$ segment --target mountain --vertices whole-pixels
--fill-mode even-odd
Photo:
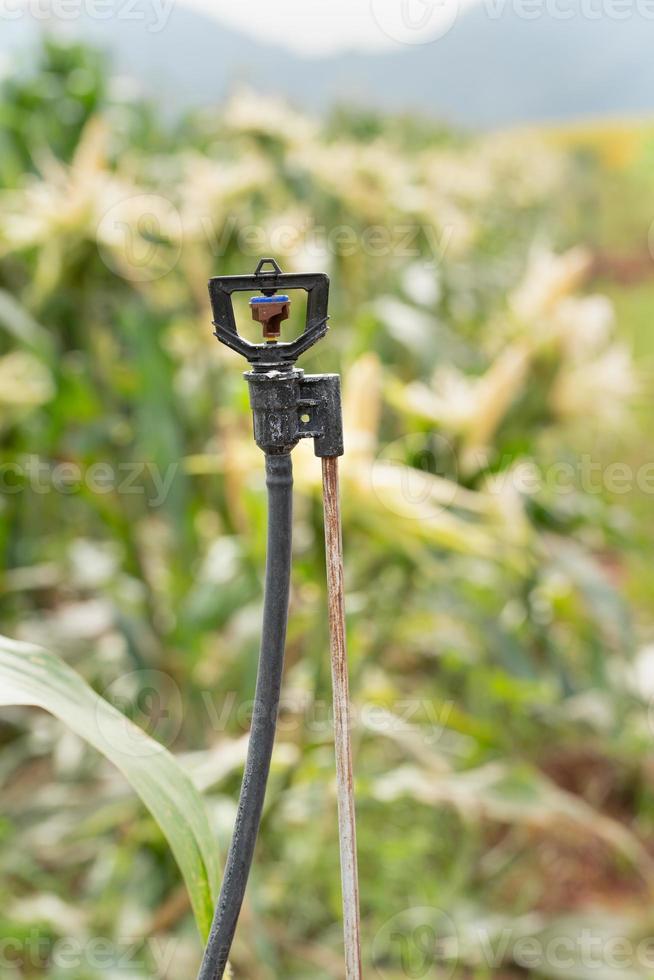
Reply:
[[[465,126],[483,128],[527,122],[560,121],[583,117],[648,113],[654,111],[654,22],[638,13],[638,4],[632,4],[625,19],[590,18],[588,0],[581,6],[552,5],[542,0],[541,17],[525,20],[517,0],[498,5],[498,0],[487,0],[481,5],[467,10],[444,37],[429,44],[407,46],[380,53],[352,53],[308,59],[281,48],[257,42],[190,8],[174,2],[165,28],[154,32],[146,21],[115,16],[101,20],[81,17],[64,25],[67,33],[108,49],[118,72],[135,79],[142,91],[170,110],[218,104],[236,81],[246,82],[261,90],[281,93],[305,109],[319,111],[339,100],[391,110],[416,110]],[[34,39],[41,27],[26,17],[4,23],[0,35],[0,55],[19,50]],[[565,20],[560,12],[567,10],[573,15]],[[545,10],[559,10],[558,17]]]

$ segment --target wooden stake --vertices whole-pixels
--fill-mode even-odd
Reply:
[[[331,658],[333,689],[335,742],[341,870],[343,898],[346,980],[362,980],[359,897],[354,794],[348,671],[346,643],[341,520],[338,463],[338,456],[322,458],[323,491]]]

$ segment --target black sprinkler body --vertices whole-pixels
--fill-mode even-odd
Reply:
[[[217,277],[210,279],[209,286],[216,337],[221,342],[244,356],[254,369],[246,373],[254,422],[255,441],[264,452],[271,455],[289,453],[302,438],[313,438],[315,454],[320,457],[339,456],[344,452],[341,412],[340,377],[335,374],[307,375],[295,366],[296,359],[325,335],[328,329],[329,278],[324,274],[284,274],[274,259],[262,259],[253,275]],[[250,292],[259,289],[262,295],[249,300],[254,319],[263,324],[265,343],[253,345],[238,334],[232,299],[235,292]],[[307,292],[307,314],[304,332],[293,341],[279,343],[275,340],[282,320],[287,318],[290,301],[286,291],[300,288]],[[273,266],[272,272],[263,269],[268,263]],[[273,320],[279,321],[272,328],[268,326]]]

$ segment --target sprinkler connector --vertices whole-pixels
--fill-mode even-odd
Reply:
[[[307,375],[300,369],[294,369],[290,372],[249,372],[244,375],[248,382],[254,426],[254,437],[257,444],[265,453],[273,455],[289,453],[302,438],[313,438],[315,455],[321,457],[344,455],[340,386],[340,378],[337,374]]]
[[[260,261],[253,275],[217,277],[210,279],[209,290],[214,317],[215,335],[219,341],[244,356],[253,368],[245,374],[249,387],[256,443],[268,455],[288,454],[302,438],[313,438],[315,454],[319,457],[340,456],[344,453],[340,385],[340,378],[337,374],[307,375],[295,366],[296,359],[327,333],[329,280],[325,274],[284,274],[275,260],[266,258]],[[238,333],[232,299],[234,292],[259,290],[261,295],[250,298],[250,306],[254,320],[263,324],[264,344],[251,344]],[[302,289],[307,292],[307,316],[303,333],[291,342],[278,342],[282,321],[288,318],[290,302],[287,290]]]

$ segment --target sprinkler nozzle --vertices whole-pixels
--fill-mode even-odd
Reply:
[[[286,295],[278,295],[266,296],[251,297],[250,304],[253,320],[262,324],[264,340],[268,343],[276,343],[281,335],[281,323],[289,318],[290,312],[290,298]]]

